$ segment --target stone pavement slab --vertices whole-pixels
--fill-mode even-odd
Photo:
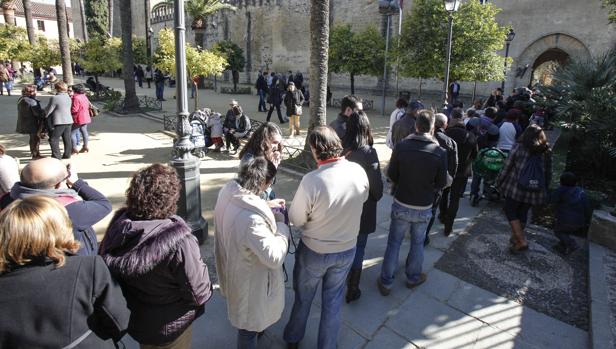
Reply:
[[[616,284],[616,253],[594,242],[589,242],[589,282],[591,342],[593,348],[612,348],[616,347],[616,310],[614,303],[616,296],[616,291],[613,289]]]

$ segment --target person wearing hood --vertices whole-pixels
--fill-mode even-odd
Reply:
[[[555,222],[554,231],[556,236],[559,240],[558,244],[554,246],[555,250],[567,256],[578,248],[577,242],[569,235],[588,229],[592,215],[592,210],[589,205],[586,195],[583,189],[577,185],[577,177],[571,172],[564,172],[560,178],[560,186],[549,195],[549,202],[555,206]]]
[[[223,145],[223,125],[221,119],[221,114],[216,112],[210,115],[207,122],[207,126],[210,127],[210,134],[212,141],[215,146],[215,152],[220,152]]]
[[[287,83],[287,91],[284,98],[284,103],[286,107],[287,115],[289,119],[290,131],[290,136],[296,135],[300,135],[300,117],[302,114],[302,108],[305,98],[302,92],[296,88],[294,83],[292,81]]]
[[[176,214],[181,185],[175,168],[160,164],[153,164],[136,172],[126,192],[126,207],[117,211],[110,224],[101,243],[99,252],[114,277],[119,281],[131,312],[128,333],[141,344],[141,348],[191,348],[192,322],[204,312],[204,305],[213,294],[207,267],[202,260],[197,240],[184,220]]]
[[[272,184],[276,171],[276,165],[262,157],[255,157],[248,160],[241,166],[237,179],[228,182],[220,191],[215,208],[215,246],[216,264],[221,294],[226,298],[228,317],[232,325],[238,329],[237,348],[257,348],[258,334],[278,321],[284,308],[284,279],[282,266],[288,251],[289,241],[289,227],[285,224],[284,201],[279,199],[275,208],[259,196]]]
[[[64,165],[61,161],[54,158],[42,158],[31,162],[25,166],[20,175],[20,181],[14,184],[9,195],[3,196],[0,200],[0,209],[3,209],[15,200],[37,195],[50,197],[63,204],[72,223],[74,238],[81,243],[77,255],[96,255],[98,248],[96,234],[92,226],[104,218],[111,212],[112,208],[110,201],[102,194],[95,189],[89,186],[87,182],[78,178],[75,169]]]

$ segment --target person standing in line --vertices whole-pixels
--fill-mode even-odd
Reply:
[[[151,82],[153,81],[154,77],[154,72],[151,66],[149,65],[148,65],[145,70],[145,75],[148,88],[151,88]]]
[[[389,148],[393,150],[394,146],[392,139],[392,129],[394,124],[403,117],[406,113],[406,109],[408,106],[408,102],[403,98],[399,98],[396,102],[396,109],[391,113],[388,132],[386,138],[386,144]]]
[[[340,139],[344,138],[346,131],[346,123],[348,119],[353,113],[364,109],[361,101],[356,97],[351,95],[347,95],[341,99],[341,110],[337,118],[328,125],[333,128]]]
[[[257,93],[259,97],[258,110],[260,112],[267,112],[265,100],[268,88],[266,78],[267,74],[265,71],[263,74],[259,73],[259,75],[257,79],[256,84]]]
[[[476,137],[471,132],[467,130],[463,122],[463,113],[461,108],[453,108],[451,115],[451,122],[445,130],[445,134],[455,141],[457,145],[458,163],[454,178],[450,187],[444,189],[440,204],[440,212],[444,225],[444,235],[449,236],[453,230],[453,226],[459,207],[459,201],[463,194],[467,184],[468,180],[472,173],[472,164],[478,153]]]
[[[450,83],[449,88],[449,93],[450,103],[452,103],[456,102],[459,96],[460,88],[460,84],[455,80],[454,80]]]
[[[135,173],[126,192],[126,207],[116,211],[100,244],[99,252],[112,274],[119,281],[131,312],[128,333],[139,343],[141,349],[190,349],[192,340],[192,322],[204,313],[204,306],[213,293],[207,267],[202,259],[197,240],[184,220],[176,214],[181,185],[175,168],[162,164],[153,164]]]
[[[411,237],[411,243],[405,266],[406,287],[412,289],[426,281],[427,275],[421,271],[424,257],[424,242],[426,234],[426,229],[432,215],[432,207],[434,199],[434,193],[445,187],[447,182],[447,152],[435,140],[433,136],[435,119],[433,112],[428,110],[419,110],[415,124],[415,133],[398,143],[395,147],[390,160],[387,175],[393,184],[394,201],[392,205],[391,220],[387,246],[384,257],[381,274],[377,280],[378,289],[383,296],[388,296],[391,292],[394,280],[394,274],[398,266],[400,246],[406,234],[410,229]]]
[[[154,78],[156,90],[156,96],[159,101],[165,101],[164,96],[164,86],[166,77],[160,69],[156,68],[154,75]]]
[[[268,89],[272,86],[275,75],[276,75],[274,71],[272,71],[267,77],[267,81]]]
[[[137,64],[135,72],[135,76],[137,80],[138,86],[141,88],[143,88],[143,80],[145,76],[145,73],[142,66]]]
[[[560,241],[552,247],[558,252],[567,256],[579,248],[575,240],[569,235],[579,233],[586,233],[592,218],[592,209],[589,204],[586,194],[582,188],[577,185],[577,178],[573,172],[563,172],[560,178],[560,186],[555,190],[550,193],[549,202],[554,206],[555,214],[554,234]]]
[[[275,107],[277,115],[281,124],[283,124],[289,120],[282,117],[281,108],[283,91],[280,87],[280,81],[276,78],[274,78],[271,85],[269,89],[269,94],[268,92],[267,100],[269,104],[269,110],[266,119],[267,122],[269,122],[271,118],[272,113]]]
[[[71,133],[71,129],[73,122],[71,111],[72,101],[68,94],[68,86],[62,81],[55,83],[56,95],[52,96],[45,110],[47,120],[46,123],[54,128],[50,131],[49,140],[53,157],[57,159],[70,159],[72,147]],[[63,155],[60,153],[59,142],[61,136],[64,148]]]
[[[366,173],[360,165],[347,160],[341,155],[342,145],[334,130],[324,126],[319,126],[307,137],[313,156],[319,167],[302,178],[289,211],[289,220],[296,227],[302,230],[301,241],[296,252],[293,274],[294,302],[289,321],[284,329],[284,339],[288,344],[288,348],[298,348],[299,342],[303,339],[310,310],[317,287],[322,284],[321,318],[318,337],[318,348],[335,348],[341,323],[341,309],[344,297],[345,282],[355,256],[357,237],[360,227],[360,218],[364,202],[369,198],[369,182]]]
[[[507,154],[509,153],[515,144],[518,137],[521,133],[521,128],[517,125],[517,121],[520,115],[520,111],[514,108],[507,111],[504,121],[499,128],[499,137],[497,145],[498,149]]]
[[[289,82],[287,87],[287,91],[285,96],[284,101],[286,108],[286,113],[290,120],[289,122],[290,126],[290,136],[300,135],[300,117],[302,114],[302,109],[304,101],[304,97],[303,93],[296,88],[294,82]]]
[[[289,228],[285,223],[285,217],[282,211],[285,202],[280,199],[280,205],[273,208],[262,198],[263,191],[272,184],[276,174],[276,165],[262,157],[255,157],[245,162],[240,167],[238,178],[230,181],[219,192],[214,212],[216,224],[215,232],[216,240],[215,248],[216,268],[219,278],[221,293],[226,299],[228,317],[232,325],[238,329],[237,349],[256,349],[259,334],[278,321],[283,313],[285,289],[284,284],[283,265],[289,246]]]
[[[7,90],[7,92],[10,97],[11,94],[12,85],[10,82],[10,76],[9,72],[7,68],[4,64],[0,64],[0,95],[4,95],[3,88],[4,86]]]
[[[528,243],[524,232],[528,218],[528,213],[533,206],[542,204],[546,202],[548,188],[551,181],[552,171],[552,153],[545,134],[538,125],[529,125],[512,149],[503,167],[496,180],[496,184],[505,199],[504,210],[512,231],[510,242],[510,252],[515,254],[528,250]]]
[[[447,154],[447,164],[448,172],[446,189],[450,187],[452,183],[456,173],[458,165],[458,150],[456,142],[446,135],[445,130],[448,125],[448,119],[446,115],[442,113],[437,113],[435,116],[435,126],[434,137],[442,148],[446,150]],[[426,238],[423,245],[428,245],[430,241],[429,235],[435,219],[436,213],[439,207],[439,204],[442,198],[443,191],[441,190],[436,191],[432,208],[432,214],[426,230]],[[446,222],[443,216],[439,215],[439,219],[442,223]]]
[[[373,139],[369,120],[367,116],[362,110],[352,114],[347,123],[347,131],[344,139],[342,143],[346,159],[360,165],[366,173],[369,181],[369,195],[368,200],[364,203],[362,211],[359,232],[356,247],[356,251],[349,275],[346,297],[346,302],[349,303],[360,298],[361,294],[359,287],[364,257],[368,236],[376,230],[376,224],[377,204],[383,194],[383,183],[378,155],[376,151],[373,147]]]
[[[117,343],[125,333],[129,323],[130,313],[121,289],[99,256],[74,256],[80,245],[71,234],[71,222],[63,206],[54,199],[41,196],[34,196],[15,201],[0,213],[0,343],[3,348],[19,349],[42,348],[117,348]]]
[[[394,147],[398,143],[403,140],[411,134],[415,132],[415,122],[418,111],[424,109],[424,105],[419,101],[412,101],[406,109],[406,113],[401,119],[394,123],[391,129],[392,136],[391,137],[391,142]]]
[[[45,113],[41,106],[40,102],[36,97],[37,89],[35,85],[25,85],[22,90],[22,96],[18,101],[17,105],[18,109],[18,114],[16,130],[17,133],[29,135],[29,146],[32,159],[36,159],[41,158],[40,149],[41,135],[43,131],[43,122],[45,115]]]
[[[0,143],[0,198],[6,194],[9,193],[14,184],[19,181],[19,168],[18,163],[16,159],[6,154],[6,150],[4,146]]]
[[[73,86],[73,89],[71,113],[73,118],[73,127],[71,135],[72,141],[72,154],[84,153],[89,152],[88,143],[88,133],[87,126],[91,123],[90,110],[90,102],[85,94],[85,89],[83,85],[78,84]],[[80,133],[83,138],[83,146],[80,150],[78,149],[80,141]]]

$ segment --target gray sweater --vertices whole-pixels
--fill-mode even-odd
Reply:
[[[53,124],[54,126],[59,125],[73,124],[73,121],[71,113],[71,107],[72,103],[71,99],[67,93],[62,92],[54,96],[52,96],[45,110],[47,117],[52,117]]]

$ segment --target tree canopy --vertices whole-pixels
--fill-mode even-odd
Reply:
[[[186,60],[188,76],[189,80],[192,76],[201,75],[207,76],[210,75],[217,75],[223,72],[227,63],[226,59],[214,52],[206,50],[200,50],[186,43]],[[154,61],[157,67],[162,70],[167,72],[172,75],[176,74],[174,33],[171,29],[164,29],[159,32],[159,44],[155,52]]]
[[[243,51],[237,44],[229,40],[225,40],[215,43],[212,48],[212,51],[220,56],[225,57],[227,64],[224,69],[227,70],[242,72],[244,69],[245,63],[245,59]]]
[[[116,71],[122,67],[121,54],[122,45],[120,39],[115,37],[111,38],[98,36],[91,39],[83,46],[83,59],[82,64],[83,68],[90,72],[99,74],[105,72]]]
[[[329,57],[329,69],[335,73],[348,73],[351,77],[351,93],[354,93],[354,77],[357,75],[368,75],[377,76],[383,73],[384,65],[385,40],[375,27],[371,26],[366,28],[360,32],[354,33],[349,24],[335,26],[330,32]]]
[[[453,32],[450,77],[457,80],[472,81],[489,81],[502,80],[504,76],[503,67],[506,59],[496,52],[502,50],[505,42],[505,38],[509,28],[498,24],[495,17],[501,11],[493,3],[482,4],[477,0],[470,0],[461,4],[458,11],[453,14]],[[448,15],[441,0],[417,0],[413,2],[410,17],[404,22],[400,43],[400,47],[397,53],[400,60],[400,72],[403,76],[419,78],[433,78],[444,79],[444,75],[446,55],[446,44],[448,33]]]
[[[616,23],[616,0],[603,0],[604,6],[607,7],[608,11],[608,15],[609,17],[610,23]]]
[[[56,66],[61,64],[61,58],[58,41],[49,41],[45,36],[38,36],[38,45],[31,50],[30,56],[28,60],[32,62],[33,66],[38,67],[47,67]]]
[[[86,24],[87,29],[89,37],[104,36],[108,35],[108,20],[109,13],[108,4],[107,0],[86,0],[85,4]]]
[[[28,36],[25,28],[14,26],[0,25],[0,60],[4,61],[9,60],[13,60],[24,61],[29,60],[31,53],[31,46],[28,40]]]

